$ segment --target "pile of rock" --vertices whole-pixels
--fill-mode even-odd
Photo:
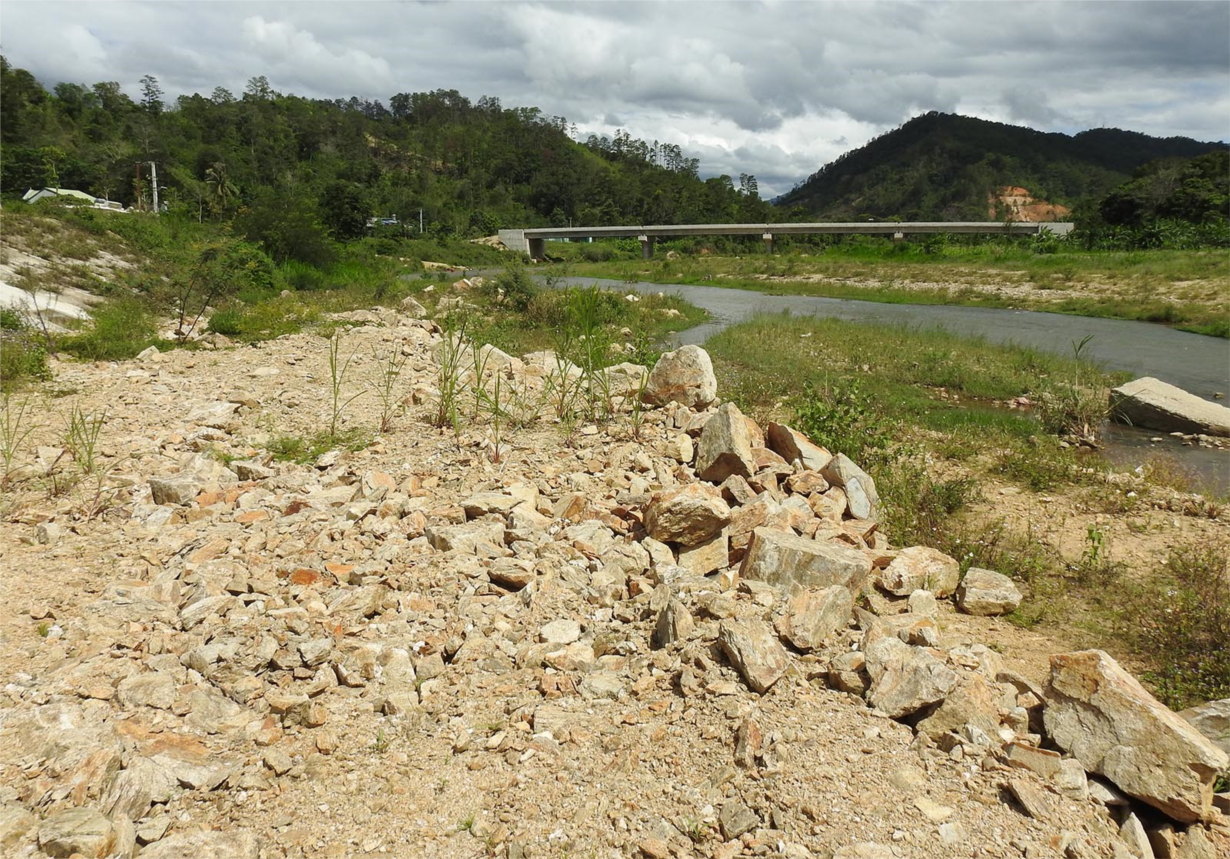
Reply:
[[[186,426],[172,425],[107,532],[119,567],[78,610],[31,606],[45,636],[4,688],[2,806],[5,856],[248,857],[310,853],[320,845],[293,823],[333,808],[378,805],[355,785],[414,797],[408,821],[431,796],[450,812],[469,795],[427,775],[452,762],[507,805],[459,833],[507,856],[525,855],[526,797],[559,807],[584,835],[548,828],[535,848],[566,852],[603,832],[620,855],[688,855],[699,831],[708,855],[805,855],[837,839],[823,809],[803,800],[813,789],[773,779],[816,752],[811,737],[831,728],[852,772],[876,756],[915,753],[931,772],[896,765],[891,782],[934,830],[924,839],[894,825],[876,843],[842,846],[836,855],[908,855],[949,855],[960,844],[992,843],[1020,814],[1001,809],[1001,791],[1032,821],[1015,842],[995,845],[994,854],[1096,856],[1110,831],[1084,805],[1110,810],[1135,856],[1152,844],[1193,859],[1225,834],[1193,824],[1219,820],[1211,787],[1226,754],[1154,700],[1103,653],[1066,654],[1054,660],[1050,685],[1038,689],[981,644],[944,646],[944,611],[993,616],[1014,610],[1022,596],[1009,579],[923,547],[893,548],[882,530],[875,482],[853,462],[780,423],[761,428],[730,403],[720,404],[708,355],[689,346],[663,357],[644,381],[647,441],[604,439],[570,451],[525,444],[520,465],[500,469],[450,440],[399,449],[405,468],[335,451],[304,467],[263,458],[240,438],[260,403],[287,403],[294,390],[263,374],[270,387],[187,409]],[[662,807],[700,806],[692,824],[672,812],[649,816],[577,784],[624,777],[618,788],[646,790],[637,744],[647,744],[692,777]],[[418,386],[429,386],[442,332],[383,312],[351,321],[396,328]],[[951,791],[974,791],[989,823],[966,819],[967,833],[924,788],[949,767]],[[481,360],[520,381],[541,378],[551,361],[487,351]],[[47,539],[23,552],[64,552],[85,535],[37,521]],[[380,825],[356,823],[354,853],[384,850]],[[420,855],[472,855],[476,845],[439,838]],[[300,798],[293,815],[257,815],[284,795]],[[415,752],[385,759],[384,738],[394,735]],[[371,764],[354,737],[364,730],[377,737]],[[243,456],[205,455],[216,444]],[[674,781],[654,771],[652,790]],[[624,373],[641,389],[641,367]],[[330,777],[321,793],[303,786]]]

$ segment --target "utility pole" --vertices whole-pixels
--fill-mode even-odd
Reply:
[[[423,210],[421,207],[419,210],[419,218],[420,234],[424,233],[423,232]]]
[[[139,211],[142,198],[141,173],[141,162],[135,162],[136,172],[136,199],[135,208]]]
[[[156,168],[156,163],[152,161],[149,164],[151,168],[152,201],[154,214],[156,215],[160,214],[159,203],[158,188]]]

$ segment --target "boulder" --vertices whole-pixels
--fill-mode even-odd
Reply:
[[[878,518],[880,500],[873,480],[844,454],[839,454],[820,470],[822,475],[830,484],[844,489],[850,514],[856,519],[874,519]]]
[[[853,613],[853,596],[848,589],[839,585],[821,589],[803,589],[794,593],[786,603],[784,613],[777,618],[776,627],[779,635],[799,650],[808,651],[821,648],[827,640],[846,627]]]
[[[1214,744],[1230,755],[1230,698],[1224,698],[1182,711],[1179,715],[1185,719]]]
[[[1168,432],[1199,433],[1218,436],[1230,436],[1230,408],[1207,401],[1193,394],[1151,377],[1143,377],[1113,389],[1110,396],[1111,413],[1115,420],[1140,427]]]
[[[804,435],[788,426],[776,423],[769,423],[766,433],[766,441],[769,448],[779,455],[789,464],[797,460],[809,471],[820,472],[833,460],[833,455],[826,449],[813,443]]]
[[[1106,777],[1125,792],[1163,812],[1179,822],[1192,823],[1211,817],[1214,781],[1230,764],[1230,758],[1191,725],[1160,703],[1106,653],[1095,650],[1052,655],[1043,720],[1048,734],[1057,746],[1076,758],[1089,771]]]
[[[973,726],[988,736],[995,737],[999,727],[998,707],[990,686],[985,679],[976,673],[962,673],[956,686],[934,710],[918,723],[917,730],[937,740],[943,734],[959,732],[965,726]]]
[[[259,846],[257,840],[252,834],[241,830],[229,829],[225,831],[202,831],[180,834],[174,834],[143,848],[140,854],[141,859],[208,859],[259,859]]]
[[[907,645],[898,638],[887,636],[874,641],[865,648],[866,669],[871,681],[868,700],[871,705],[893,718],[905,717],[943,700],[958,684],[958,675],[946,666],[926,649]]]
[[[979,568],[970,568],[956,591],[956,603],[959,610],[967,614],[979,616],[994,616],[1006,614],[1016,609],[1021,603],[1022,595],[1011,579],[999,573]]]
[[[724,403],[705,424],[700,437],[696,453],[695,471],[700,478],[719,485],[733,475],[748,479],[756,470],[746,418],[733,403]]]
[[[767,691],[785,672],[789,664],[788,654],[779,642],[772,628],[766,622],[755,620],[731,621],[722,621],[718,637],[721,646],[731,663],[742,675],[753,690],[759,693]]]
[[[38,828],[38,845],[50,857],[67,857],[78,855],[92,859],[101,859],[109,854],[115,838],[112,823],[96,809],[88,807],[80,807],[59,812],[46,818]]]
[[[655,648],[662,648],[689,637],[694,627],[694,620],[691,614],[684,604],[676,599],[670,599],[658,616],[652,638],[652,643]]]
[[[659,491],[653,495],[644,510],[644,525],[649,536],[662,542],[676,542],[684,546],[694,546],[713,538],[730,522],[731,510],[716,487],[698,483],[670,490]]]
[[[920,546],[903,549],[879,575],[879,584],[883,589],[897,596],[908,596],[916,590],[928,590],[940,599],[949,596],[956,590],[960,578],[959,565],[956,560],[933,548]]]
[[[854,593],[861,591],[871,571],[871,562],[863,553],[851,547],[804,538],[791,533],[767,528],[756,528],[739,571],[740,578],[769,583],[788,590],[803,588],[824,588],[839,584]]]
[[[676,402],[692,408],[702,408],[713,402],[717,395],[717,385],[710,357],[707,352],[698,346],[690,345],[662,355],[650,373],[642,397],[652,405],[663,405],[669,402]]]

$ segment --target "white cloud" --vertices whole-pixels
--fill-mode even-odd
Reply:
[[[278,90],[313,97],[387,99],[397,92],[455,88],[469,97],[498,96],[506,106],[535,106],[574,121],[583,132],[613,133],[616,123],[642,138],[676,143],[701,161],[703,175],[755,173],[766,196],[783,192],[828,161],[926,110],[944,110],[1067,132],[1103,125],[1204,139],[1230,139],[1230,4],[1202,2],[1122,3],[1079,2],[1016,4],[998,2],[606,3],[144,2],[51,3],[4,0],[3,50],[10,61],[46,82],[117,80],[135,97],[143,74],[157,76],[169,98],[222,86],[240,93],[249,77],[264,74]]]

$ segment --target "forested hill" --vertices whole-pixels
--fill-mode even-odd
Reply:
[[[46,186],[74,188],[131,205],[148,192],[148,176],[139,186],[134,163],[156,161],[164,203],[205,219],[228,220],[243,207],[258,207],[320,220],[339,240],[362,234],[367,217],[394,214],[417,225],[420,207],[430,235],[487,236],[500,227],[771,220],[774,209],[758,198],[754,177],[699,179],[697,160],[684,157],[678,146],[640,141],[625,134],[575,142],[565,118],[546,116],[535,108],[505,108],[493,97],[472,101],[455,90],[396,94],[387,101],[310,99],[277,93],[263,77],[253,78],[239,96],[222,88],[166,101],[156,78],[142,78],[142,99],[133,102],[115,82],[57,85],[49,93],[30,73],[0,61],[0,187],[6,195]]]
[[[829,163],[777,201],[781,206],[799,206],[823,220],[899,217],[906,220],[984,220],[996,211],[994,196],[1006,188],[1023,188],[1034,198],[1071,208],[1083,198],[1099,198],[1130,178],[1136,168],[1161,158],[1190,158],[1227,147],[1180,137],[1160,138],[1118,129],[1094,129],[1071,136],[933,111],[916,118]]]

